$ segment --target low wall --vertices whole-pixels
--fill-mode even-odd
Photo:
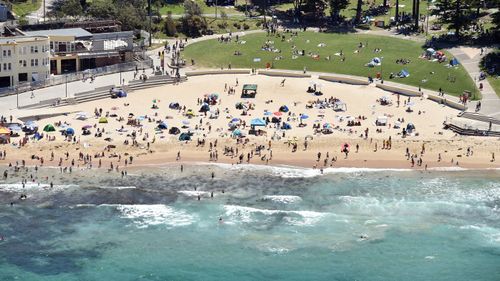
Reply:
[[[422,93],[417,91],[402,88],[386,85],[382,84],[378,84],[375,86],[381,89],[403,95],[408,96],[414,97],[418,97],[422,96]]]
[[[463,111],[467,110],[467,106],[463,105],[464,104],[459,103],[446,99],[446,98],[434,95],[428,95],[428,99],[436,102],[440,104],[443,104],[455,109],[457,109]]]
[[[250,69],[233,69],[229,70],[215,70],[195,71],[190,71],[185,73],[185,74],[187,77],[192,76],[209,75],[220,74],[250,74]]]
[[[319,76],[319,79],[332,82],[344,83],[354,85],[369,85],[370,83],[366,80],[353,78],[340,76],[334,76],[331,75],[327,76]]]
[[[274,71],[262,70],[257,72],[260,75],[272,76],[283,77],[302,78],[310,78],[311,76],[310,74],[298,73],[290,72],[278,71]]]

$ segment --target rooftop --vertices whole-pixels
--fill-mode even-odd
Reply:
[[[26,35],[35,36],[41,36],[39,35],[46,36],[73,36],[77,39],[84,39],[89,38],[89,39],[94,35],[82,28],[68,28],[66,29],[54,29],[48,30],[30,31],[26,31],[25,33]]]
[[[46,40],[49,38],[46,36],[16,36],[14,37],[4,37],[0,38],[0,44],[11,44],[25,42],[30,42],[40,40]]]

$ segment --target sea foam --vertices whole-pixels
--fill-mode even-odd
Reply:
[[[164,205],[117,205],[116,209],[121,212],[123,218],[132,219],[138,228],[145,228],[154,225],[165,225],[168,227],[186,226],[191,224],[195,221],[195,217],[185,211],[176,209],[172,207]]]

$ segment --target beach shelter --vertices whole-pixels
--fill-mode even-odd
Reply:
[[[380,116],[378,117],[377,118],[375,124],[378,126],[383,126],[387,125],[388,119],[388,117],[386,116]]]
[[[178,109],[180,107],[179,103],[173,102],[169,104],[169,108],[172,109]]]
[[[406,131],[410,133],[414,130],[415,130],[415,127],[413,123],[408,123],[406,127]]]
[[[108,121],[106,117],[102,117],[99,119],[99,123],[104,124],[104,123],[108,123]]]
[[[266,122],[262,119],[260,118],[256,118],[251,120],[251,126],[266,126]]]
[[[246,84],[244,85],[243,85],[241,97],[244,98],[255,98],[255,97],[257,93],[257,85],[255,84]]]
[[[191,140],[191,134],[187,133],[181,133],[179,137],[179,141],[186,141]]]
[[[52,132],[56,131],[55,127],[51,124],[47,124],[43,129],[44,132]]]
[[[8,128],[2,127],[0,127],[0,143],[2,144],[6,144],[10,142],[10,136],[11,132]]]
[[[400,78],[405,78],[410,76],[410,73],[405,69],[404,69],[400,71],[398,75]]]
[[[195,116],[194,115],[194,113],[192,109],[188,109],[186,113],[186,116],[191,117]]]
[[[426,56],[430,57],[434,55],[436,53],[435,49],[431,48],[428,48],[426,51]]]
[[[117,93],[117,97],[122,98],[127,97],[127,94],[124,90],[120,89]]]
[[[75,133],[74,129],[72,128],[67,128],[65,131],[67,135],[74,135]]]
[[[303,119],[308,119],[309,117],[309,116],[305,114],[301,114],[300,117],[300,119],[305,120]]]
[[[234,136],[242,136],[242,132],[238,129],[237,129],[233,131],[232,134]]]
[[[458,62],[457,58],[453,58],[450,62],[450,64],[449,62],[450,66],[454,66],[459,65],[459,60]]]
[[[210,111],[210,108],[208,104],[206,103],[205,103],[200,107],[199,112],[206,112]]]
[[[282,127],[280,128],[284,130],[288,130],[292,129],[291,125],[288,123],[283,123]]]
[[[289,109],[286,105],[282,105],[279,109],[280,112],[284,112],[285,113],[289,111]]]
[[[176,135],[180,133],[180,129],[176,127],[173,127],[169,129],[169,134]]]
[[[329,123],[325,123],[324,125],[323,123],[323,128],[326,129],[331,129],[332,127],[333,126]]]
[[[167,124],[164,122],[160,122],[158,126],[158,129],[162,129],[160,130],[166,129],[168,128]]]

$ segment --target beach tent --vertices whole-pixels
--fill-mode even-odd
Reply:
[[[257,93],[257,85],[255,84],[246,84],[244,85],[243,85],[241,97],[244,98],[255,98],[255,97]]]
[[[108,123],[108,121],[106,117],[102,117],[99,119],[99,123],[103,124],[104,123]]]
[[[10,136],[11,132],[8,128],[2,127],[0,127],[0,144],[6,144],[10,142]]]
[[[291,125],[288,123],[283,123],[282,127],[280,128],[284,130],[288,130],[292,129]]]
[[[192,109],[188,109],[186,113],[186,116],[191,117],[195,116],[194,115],[194,113]]]
[[[410,76],[410,73],[406,70],[404,69],[400,71],[398,75],[400,78],[405,78]]]
[[[160,122],[158,126],[158,129],[162,129],[160,130],[166,129],[168,128],[167,124],[164,122]]]
[[[257,118],[253,119],[251,121],[251,126],[266,126],[266,122],[263,119]]]
[[[67,128],[65,131],[67,135],[74,135],[75,133],[74,129],[72,128]]]
[[[242,136],[242,132],[238,129],[237,129],[233,131],[232,134],[234,136]]]
[[[454,58],[450,61],[449,65],[450,63],[450,66],[454,66],[459,65],[459,63],[457,59],[458,58]]]
[[[178,109],[180,107],[179,103],[173,102],[174,103],[170,103],[169,106],[170,109]]]
[[[301,114],[300,117],[300,119],[305,120],[303,119],[308,119],[309,117],[309,116],[305,114]]]
[[[408,123],[406,127],[406,131],[410,133],[414,130],[415,130],[415,127],[413,123]]]
[[[127,94],[124,90],[120,89],[117,93],[117,97],[122,98],[127,97]]]
[[[285,113],[289,111],[289,108],[285,105],[284,105],[280,107],[279,110],[280,112],[284,112]]]
[[[180,129],[176,127],[173,127],[169,129],[169,134],[176,135],[180,133]]]
[[[191,140],[191,134],[187,133],[181,133],[179,137],[179,141],[186,141]]]
[[[52,132],[56,131],[55,127],[51,124],[47,124],[43,129],[43,131],[48,132]]]
[[[380,116],[378,117],[377,118],[375,124],[378,126],[383,126],[387,125],[388,119],[388,117],[386,116]]]
[[[205,103],[200,107],[199,112],[206,112],[210,111],[210,108],[208,104],[206,103]]]
[[[433,48],[428,48],[426,51],[426,56],[430,57],[434,55],[436,52]]]

